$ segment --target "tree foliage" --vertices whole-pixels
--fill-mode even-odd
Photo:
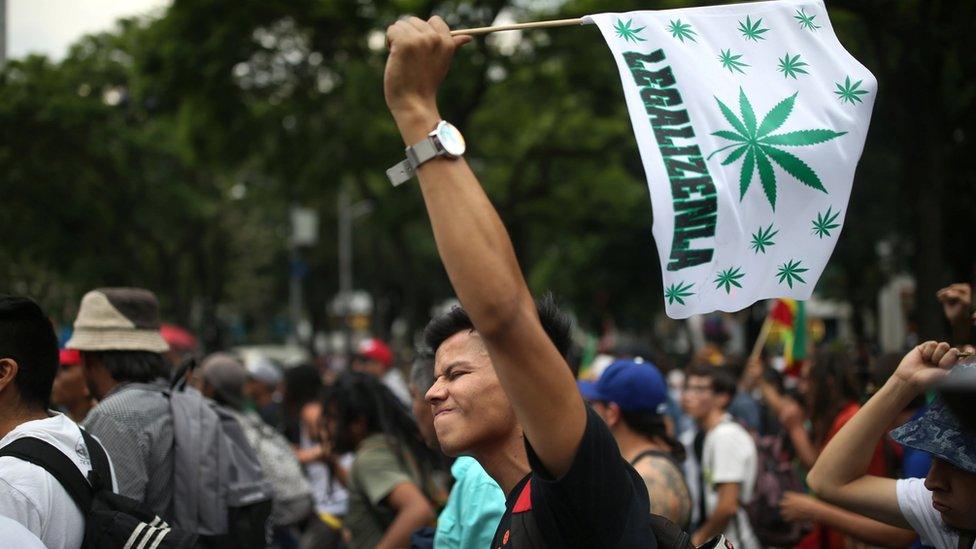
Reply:
[[[9,62],[0,75],[0,287],[38,296],[66,321],[82,292],[99,285],[142,285],[159,292],[167,317],[202,329],[212,344],[221,339],[219,318],[239,318],[259,339],[286,310],[288,275],[288,210],[296,205],[314,208],[320,215],[320,243],[305,251],[307,312],[317,329],[329,325],[327,305],[337,290],[336,200],[341,189],[375,207],[354,229],[356,287],[371,291],[377,303],[376,327],[382,334],[398,316],[421,326],[434,304],[451,295],[416,187],[390,188],[384,170],[402,156],[402,145],[383,102],[384,29],[402,13],[441,14],[454,27],[487,26],[499,16],[528,20],[647,8],[637,1],[463,1],[179,0],[155,18],[121,21],[114,31],[82,38],[61,63],[36,56]],[[648,193],[614,64],[595,26],[496,36],[462,49],[442,92],[442,115],[463,129],[469,140],[468,156],[505,221],[533,291],[551,289],[571,305],[585,327],[596,328],[609,316],[625,327],[646,328],[661,305],[660,271],[652,238]],[[972,165],[962,159],[973,134],[973,58],[966,50],[966,17],[941,4],[919,0],[892,5],[878,1],[832,2],[831,20],[844,45],[880,79],[872,129],[855,183],[846,229],[818,290],[825,295],[850,299],[861,312],[873,308],[876,289],[900,269],[916,272],[924,303],[940,285],[972,273],[973,254],[946,243],[965,242],[974,199]],[[921,321],[931,331],[938,319],[923,307]],[[672,0],[660,8],[691,4]]]

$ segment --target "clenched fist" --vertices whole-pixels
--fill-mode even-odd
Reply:
[[[446,23],[436,15],[427,21],[414,17],[402,18],[387,29],[387,41],[389,52],[384,77],[384,94],[389,109],[398,122],[404,117],[432,115],[437,113],[436,97],[438,89],[449,69],[456,48],[472,40],[469,36],[452,37]]]

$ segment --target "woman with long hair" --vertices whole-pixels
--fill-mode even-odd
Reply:
[[[350,492],[349,507],[345,522],[351,548],[408,546],[411,533],[422,527],[432,525],[436,517],[435,501],[443,501],[443,491],[434,480],[435,474],[441,467],[440,457],[426,445],[412,417],[390,390],[372,375],[350,371],[340,376],[332,386],[326,389],[322,403],[323,422],[321,435],[327,461]],[[332,456],[353,451],[354,458],[351,468],[343,472]]]
[[[857,383],[854,373],[854,365],[846,353],[831,351],[819,355],[810,368],[806,380],[806,414],[810,422],[810,441],[815,449],[814,453],[800,457],[805,467],[809,469],[829,440],[860,408],[860,399],[864,391]],[[883,473],[883,454],[880,462],[882,467],[877,473]]]

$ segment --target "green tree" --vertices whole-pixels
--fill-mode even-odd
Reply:
[[[338,327],[326,309],[337,290],[336,202],[340,188],[375,208],[355,225],[355,286],[372,292],[377,304],[376,330],[385,332],[394,318],[407,318],[415,328],[427,321],[431,306],[452,294],[436,253],[420,195],[412,184],[393,190],[383,171],[402,156],[403,146],[382,100],[383,30],[402,13],[443,15],[454,27],[485,26],[502,13],[521,21],[648,8],[638,1],[571,0],[566,2],[389,0],[366,3],[311,0],[176,1],[156,18],[122,21],[113,31],[82,38],[61,63],[35,57],[9,62],[0,75],[0,287],[35,294],[67,320],[84,290],[106,284],[139,284],[159,292],[167,317],[193,325],[213,344],[221,339],[219,318],[239,318],[259,339],[275,335],[267,327],[285,314],[288,282],[288,210],[298,204],[319,211],[320,244],[304,252],[308,314],[316,328]],[[647,330],[662,305],[660,270],[651,232],[652,219],[645,179],[613,61],[595,26],[491,36],[463,48],[442,93],[442,114],[469,135],[469,158],[507,224],[533,291],[551,289],[574,309],[585,327],[596,329],[612,318],[623,328]],[[859,315],[874,309],[877,288],[900,269],[914,272],[919,282],[919,320],[923,335],[934,335],[941,325],[934,290],[973,272],[968,216],[976,207],[973,169],[964,157],[973,134],[975,85],[965,26],[976,8],[912,0],[895,6],[877,1],[831,3],[831,21],[845,46],[879,78],[879,89],[869,138],[858,170],[844,232],[817,292],[851,301]],[[767,21],[742,21],[755,40],[765,39]],[[764,247],[775,245],[776,227],[758,227]],[[663,9],[704,3],[671,0],[654,7]],[[892,252],[879,261],[879,241]]]

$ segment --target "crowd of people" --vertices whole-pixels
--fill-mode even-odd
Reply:
[[[940,380],[976,373],[976,362],[960,359],[972,341],[971,286],[957,283],[938,294],[953,329],[951,343],[925,342],[900,355],[871,358],[869,377],[858,376],[851,354],[841,349],[817,348],[794,370],[777,369],[764,353],[739,358],[726,353],[719,342],[676,367],[611,349],[612,361],[595,376],[580,381],[568,317],[550,295],[536,300],[530,295],[503,224],[463,158],[444,154],[415,167],[442,261],[461,305],[430,319],[420,348],[398,354],[376,337],[362,340],[347,368],[318,363],[285,368],[267,359],[246,361],[226,351],[175,358],[160,329],[158,298],[146,288],[100,288],[83,295],[66,348],[61,349],[48,315],[29,297],[0,297],[0,539],[5,546],[77,549],[82,546],[339,548],[408,547],[804,547],[906,546],[973,547],[976,512],[976,433],[967,430],[941,400],[925,397]],[[456,49],[470,39],[451,36],[443,20],[402,19],[389,28],[385,99],[407,146],[423,141],[440,121],[435,97]]]

